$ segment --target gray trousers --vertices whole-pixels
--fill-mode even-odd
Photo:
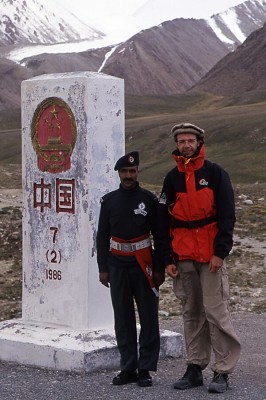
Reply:
[[[187,260],[178,262],[179,275],[174,281],[174,292],[177,298],[181,299],[184,327],[184,331],[188,363],[200,365],[204,369],[209,364],[211,356],[211,349],[213,349],[214,355],[214,364],[212,369],[220,373],[228,373],[232,372],[240,356],[240,343],[232,325],[228,308],[229,292],[229,286],[227,273],[225,264],[217,273],[210,272],[208,264],[195,262]]]

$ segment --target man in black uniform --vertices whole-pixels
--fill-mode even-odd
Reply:
[[[138,175],[139,156],[138,152],[132,152],[122,157],[117,161],[114,169],[118,171],[121,182],[119,188],[102,197],[97,236],[97,260],[99,268],[99,278],[101,283],[110,289],[115,321],[115,330],[117,343],[121,358],[120,362],[121,372],[111,381],[115,385],[121,385],[136,381],[141,386],[152,386],[152,380],[149,371],[156,371],[160,347],[160,342],[158,318],[158,286],[164,282],[164,270],[160,271],[155,255],[157,238],[156,217],[158,200],[155,195],[139,186],[137,179]],[[134,300],[137,306],[141,328],[139,336],[139,353],[137,343],[137,333]],[[150,233],[153,237],[155,250],[152,250]]]

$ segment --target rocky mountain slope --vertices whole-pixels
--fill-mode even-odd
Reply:
[[[229,96],[237,95],[242,93],[256,91],[266,91],[266,77],[265,73],[266,67],[266,23],[262,28],[252,33],[241,46],[238,47],[236,51],[226,56],[217,63],[195,86],[192,90],[195,91],[203,91],[213,93],[220,95]]]
[[[0,20],[0,46],[13,45],[23,45],[31,43],[54,43],[84,39],[99,39],[105,35],[101,32],[96,30],[82,22],[74,15],[65,9],[59,8],[56,2],[35,0],[20,1],[16,0],[0,0],[0,7],[1,11]]]
[[[254,31],[263,26],[266,21],[266,4],[265,0],[247,0],[235,7],[230,8],[224,12],[212,16],[208,21],[214,31],[221,40],[228,44],[228,49],[234,50],[238,46]]]
[[[20,85],[21,81],[30,78],[32,75],[31,71],[25,67],[19,65],[12,61],[4,59],[0,59],[0,110],[6,110],[12,108],[20,108],[21,101],[20,92]]]
[[[125,43],[119,45],[107,60],[102,71],[108,74],[123,77],[125,81],[126,93],[138,95],[169,95],[184,92],[196,82],[199,80],[199,77],[204,76],[211,67],[228,52],[227,46],[216,38],[217,37],[207,24],[205,20],[185,19],[176,19],[176,20],[164,22],[161,26],[152,28],[139,33]]]
[[[104,62],[104,57],[108,49],[98,49],[89,51],[85,53],[59,55],[45,54],[23,60],[26,67],[32,70],[32,74],[70,71],[74,69],[79,70],[88,70],[99,71],[125,79],[125,89],[127,94],[144,95],[154,95],[158,94],[167,95],[183,92],[194,84],[219,60],[229,52],[226,45],[220,41],[204,20],[197,20],[177,19],[163,23],[160,27],[156,27],[140,32],[129,40],[114,47],[111,53]]]

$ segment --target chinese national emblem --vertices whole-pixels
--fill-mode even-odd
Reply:
[[[76,135],[77,137],[76,126],[74,116],[69,106],[62,100],[58,98],[52,97],[43,101],[36,109],[33,117],[31,129],[33,147],[37,153],[38,167],[42,172],[46,171],[52,173],[57,173],[69,170],[71,166],[71,155],[76,142]]]

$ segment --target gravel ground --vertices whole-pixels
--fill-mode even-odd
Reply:
[[[163,400],[206,400],[216,398],[223,400],[266,400],[266,385],[265,381],[266,359],[266,337],[265,333],[266,319],[266,314],[239,313],[232,316],[234,325],[239,335],[242,345],[242,351],[240,361],[230,379],[230,390],[223,394],[209,394],[206,388],[212,377],[212,372],[209,366],[204,372],[204,386],[184,391],[175,390],[172,386],[174,381],[183,374],[186,367],[184,358],[178,359],[169,358],[160,360],[157,373],[153,374],[153,386],[149,388],[141,388],[134,384],[117,387],[110,383],[116,371],[102,371],[86,374],[81,374],[35,368],[9,363],[0,363],[0,400],[54,400],[101,399],[132,400],[139,399],[152,400],[156,398]],[[162,323],[161,327],[182,332],[182,320],[178,317],[170,321]]]

